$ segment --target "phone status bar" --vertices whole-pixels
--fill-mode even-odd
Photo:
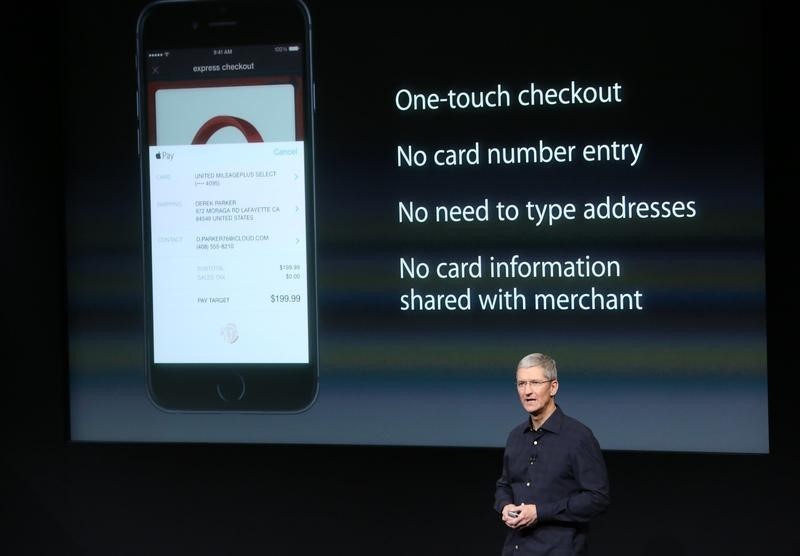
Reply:
[[[228,56],[237,54],[237,51],[241,51],[241,48],[225,47],[213,47],[206,50],[213,56]],[[301,46],[297,44],[287,44],[283,45],[275,45],[271,47],[272,52],[277,54],[284,53],[297,53],[301,51]],[[149,59],[159,59],[168,58],[171,54],[170,50],[149,51],[145,56]],[[196,52],[207,49],[191,49]]]

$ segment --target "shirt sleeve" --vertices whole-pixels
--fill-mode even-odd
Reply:
[[[588,430],[578,441],[575,451],[572,458],[575,478],[577,484],[574,492],[565,498],[547,503],[537,504],[537,513],[539,521],[580,522],[587,522],[607,509],[610,503],[610,492],[607,471],[602,452],[595,437]]]
[[[501,477],[496,481],[495,500],[494,508],[500,514],[505,505],[514,503],[514,499],[509,472],[509,467],[508,462],[509,458],[508,453],[508,445],[509,441],[506,446],[503,457],[503,465]]]

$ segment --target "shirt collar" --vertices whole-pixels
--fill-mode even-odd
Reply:
[[[556,403],[556,409],[547,419],[543,424],[539,430],[559,434],[562,426],[563,418],[563,413],[560,407]],[[523,431],[525,433],[530,432],[534,432],[531,424],[532,422],[529,416],[528,425]]]

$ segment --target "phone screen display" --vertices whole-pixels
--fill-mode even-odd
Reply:
[[[307,200],[303,100],[303,53],[301,44],[279,44],[259,46],[145,50],[147,125],[148,198],[150,255],[152,355],[154,364],[249,364],[253,363],[304,364],[310,362]]]

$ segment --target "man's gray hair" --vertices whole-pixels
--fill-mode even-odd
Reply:
[[[516,369],[532,367],[543,367],[545,378],[548,380],[557,380],[557,366],[555,360],[551,357],[542,353],[532,353],[523,357],[519,362]]]

